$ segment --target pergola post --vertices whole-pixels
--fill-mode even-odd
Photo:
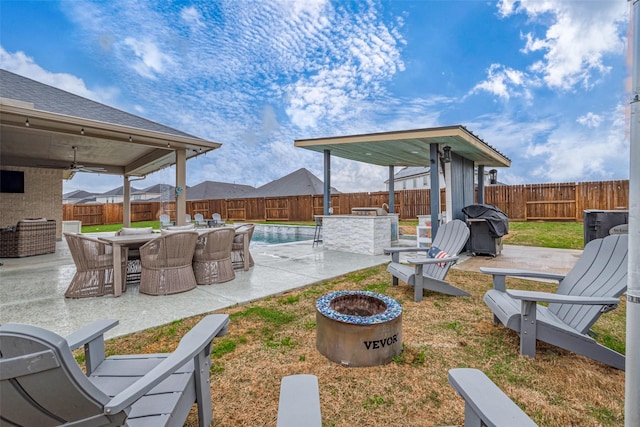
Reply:
[[[331,196],[330,198],[331,190],[330,192],[331,186],[330,178],[331,174],[330,161],[331,155],[330,150],[324,150],[324,188],[323,211],[324,215],[331,215]]]
[[[394,207],[395,202],[394,197],[394,166],[390,164],[389,169],[389,202],[389,213],[393,213],[395,212]]]
[[[130,191],[131,185],[129,180],[127,176],[124,176],[123,183],[123,227],[131,227],[131,202]]]
[[[186,148],[179,148],[175,150],[176,156],[176,210],[176,225],[186,225],[185,217],[186,213]]]
[[[430,204],[431,218],[432,236],[436,236],[438,229],[438,218],[440,211],[440,197],[439,174],[439,162],[438,143],[431,143],[430,145]]]

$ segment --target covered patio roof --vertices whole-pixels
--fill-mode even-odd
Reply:
[[[320,152],[329,150],[333,156],[384,166],[430,166],[430,157],[429,144],[438,144],[441,148],[447,146],[451,147],[451,152],[473,161],[476,166],[501,167],[510,167],[511,160],[499,152],[461,125],[399,131],[323,138],[295,140],[294,146]]]
[[[103,173],[127,176],[144,176],[176,163],[176,150],[184,150],[187,159],[221,147],[220,143],[205,140],[174,129],[6,71],[0,69],[0,153],[2,165],[44,168],[57,168],[65,172],[67,179],[73,172],[72,165],[74,154],[73,146],[77,147],[77,163],[86,167],[103,168]]]
[[[0,70],[0,163],[5,166],[60,169],[62,178],[69,179],[77,172],[94,172],[124,176],[124,226],[130,225],[130,177],[142,177],[171,165],[176,164],[175,188],[186,188],[186,160],[220,147],[220,143],[206,140],[123,111],[4,70]],[[176,220],[178,224],[184,223],[186,209],[185,192],[176,191]]]

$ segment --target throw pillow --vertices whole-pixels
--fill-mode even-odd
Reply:
[[[449,257],[450,255],[446,252],[437,247],[433,246],[432,245],[428,252],[428,257],[436,259],[440,259]],[[446,263],[438,263],[437,265],[440,267],[444,267]]]

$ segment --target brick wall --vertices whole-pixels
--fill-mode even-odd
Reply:
[[[62,171],[55,169],[45,169],[5,166],[1,168],[5,170],[24,171],[24,193],[0,193],[0,227],[5,227],[9,225],[15,225],[20,219],[42,217],[56,220],[56,237],[61,239],[62,221]]]

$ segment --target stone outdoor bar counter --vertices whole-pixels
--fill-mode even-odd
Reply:
[[[341,215],[322,216],[322,237],[324,249],[371,255],[380,255],[384,253],[384,248],[391,247],[391,228],[392,216]]]

